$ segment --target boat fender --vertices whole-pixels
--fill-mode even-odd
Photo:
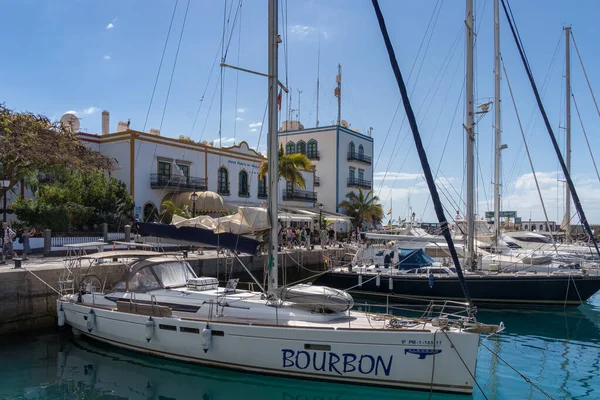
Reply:
[[[393,291],[394,287],[393,279],[394,278],[390,277],[388,283],[389,287],[389,291]]]
[[[90,332],[94,329],[95,325],[95,313],[93,309],[91,309],[88,314],[87,319],[87,328],[88,332]]]
[[[93,289],[91,282],[88,282],[86,285],[86,290],[85,288],[86,293],[92,293]]]
[[[376,277],[376,286],[379,287],[380,287],[381,281],[381,276],[378,274]]]
[[[202,341],[202,347],[205,353],[208,351],[211,345],[212,335],[212,331],[208,324],[207,324],[205,328],[203,329],[201,333]]]
[[[435,279],[433,273],[430,273],[428,277],[429,288],[430,287],[431,289],[434,285]]]
[[[361,287],[362,287],[363,281],[363,279],[362,274],[359,274],[358,277],[358,286]]]
[[[65,322],[65,313],[62,306],[62,302],[61,304],[57,314],[58,314],[58,326],[60,327],[64,326]]]
[[[148,343],[152,339],[154,332],[155,325],[154,321],[151,316],[150,316],[146,322],[145,323],[145,337]]]

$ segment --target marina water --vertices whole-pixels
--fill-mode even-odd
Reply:
[[[465,399],[469,396],[407,391],[335,384],[240,373],[175,362],[125,351],[87,339],[75,338],[67,331],[51,331],[31,335],[18,335],[0,338],[0,399],[163,399],[234,400],[257,399],[298,400],[408,399]],[[555,399],[600,399],[600,294],[596,294],[590,301],[576,309],[479,311],[479,319],[484,322],[495,323],[503,320],[507,328],[502,334],[482,339],[477,368],[477,381],[488,399],[542,399],[547,397],[535,388],[534,383]],[[484,395],[476,387],[473,399],[484,399]],[[533,384],[529,384],[513,368],[529,378]]]

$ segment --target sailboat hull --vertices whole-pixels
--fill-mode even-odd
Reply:
[[[469,275],[465,277],[473,303],[479,307],[566,307],[575,307],[580,305],[600,290],[600,276],[567,275],[517,274],[499,274],[497,275],[478,276]],[[464,297],[457,277],[435,277],[431,287],[427,276],[389,275],[382,274],[378,281],[373,274],[364,274],[362,278],[363,284],[359,286],[359,273],[328,272],[318,277],[312,284],[327,286],[339,289],[351,288],[350,292],[356,295],[392,295],[403,301],[414,299],[442,299],[458,301],[464,301]],[[389,281],[390,277],[393,283],[390,289]]]
[[[479,334],[474,333],[433,330],[387,330],[305,327],[222,322],[216,317],[208,325],[206,320],[178,317],[152,317],[153,327],[151,339],[147,340],[149,316],[117,311],[112,308],[83,303],[75,303],[58,300],[57,307],[64,309],[66,323],[85,336],[119,347],[150,355],[208,366],[262,374],[363,385],[468,394],[472,393],[474,384],[471,374],[475,371]],[[209,325],[213,337],[207,349],[202,339],[202,331]]]

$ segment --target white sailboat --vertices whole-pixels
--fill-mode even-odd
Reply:
[[[298,286],[278,288],[277,261],[277,229],[271,229],[269,248],[268,291],[258,292],[237,289],[235,280],[231,280],[225,288],[219,287],[217,278],[197,277],[187,262],[177,256],[142,251],[108,252],[81,257],[78,263],[102,259],[128,259],[122,281],[108,293],[99,293],[90,285],[78,288],[76,292],[62,295],[57,301],[58,324],[71,326],[74,332],[119,347],[152,355],[209,366],[256,373],[355,384],[469,394],[473,392],[475,371],[480,334],[496,332],[500,327],[480,324],[473,319],[464,303],[443,302],[439,305],[431,303],[427,313],[420,318],[406,318],[387,314],[380,315],[352,310],[353,300],[346,292],[325,287]],[[277,0],[269,0],[269,158],[269,208],[271,227],[277,227],[277,46],[280,38],[277,32]]]

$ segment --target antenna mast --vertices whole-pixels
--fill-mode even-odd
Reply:
[[[338,100],[338,108],[337,125],[339,126],[341,123],[341,87],[342,77],[341,68],[341,64],[338,64],[338,73],[336,77],[337,86],[334,91],[334,93]]]
[[[298,124],[300,121],[300,110],[301,100],[300,96],[302,92],[302,91],[297,89],[298,95],[298,103],[297,116]]]
[[[320,41],[321,35],[319,30],[318,52],[317,63],[317,69],[316,96],[316,127],[319,127],[319,101],[320,79]]]

